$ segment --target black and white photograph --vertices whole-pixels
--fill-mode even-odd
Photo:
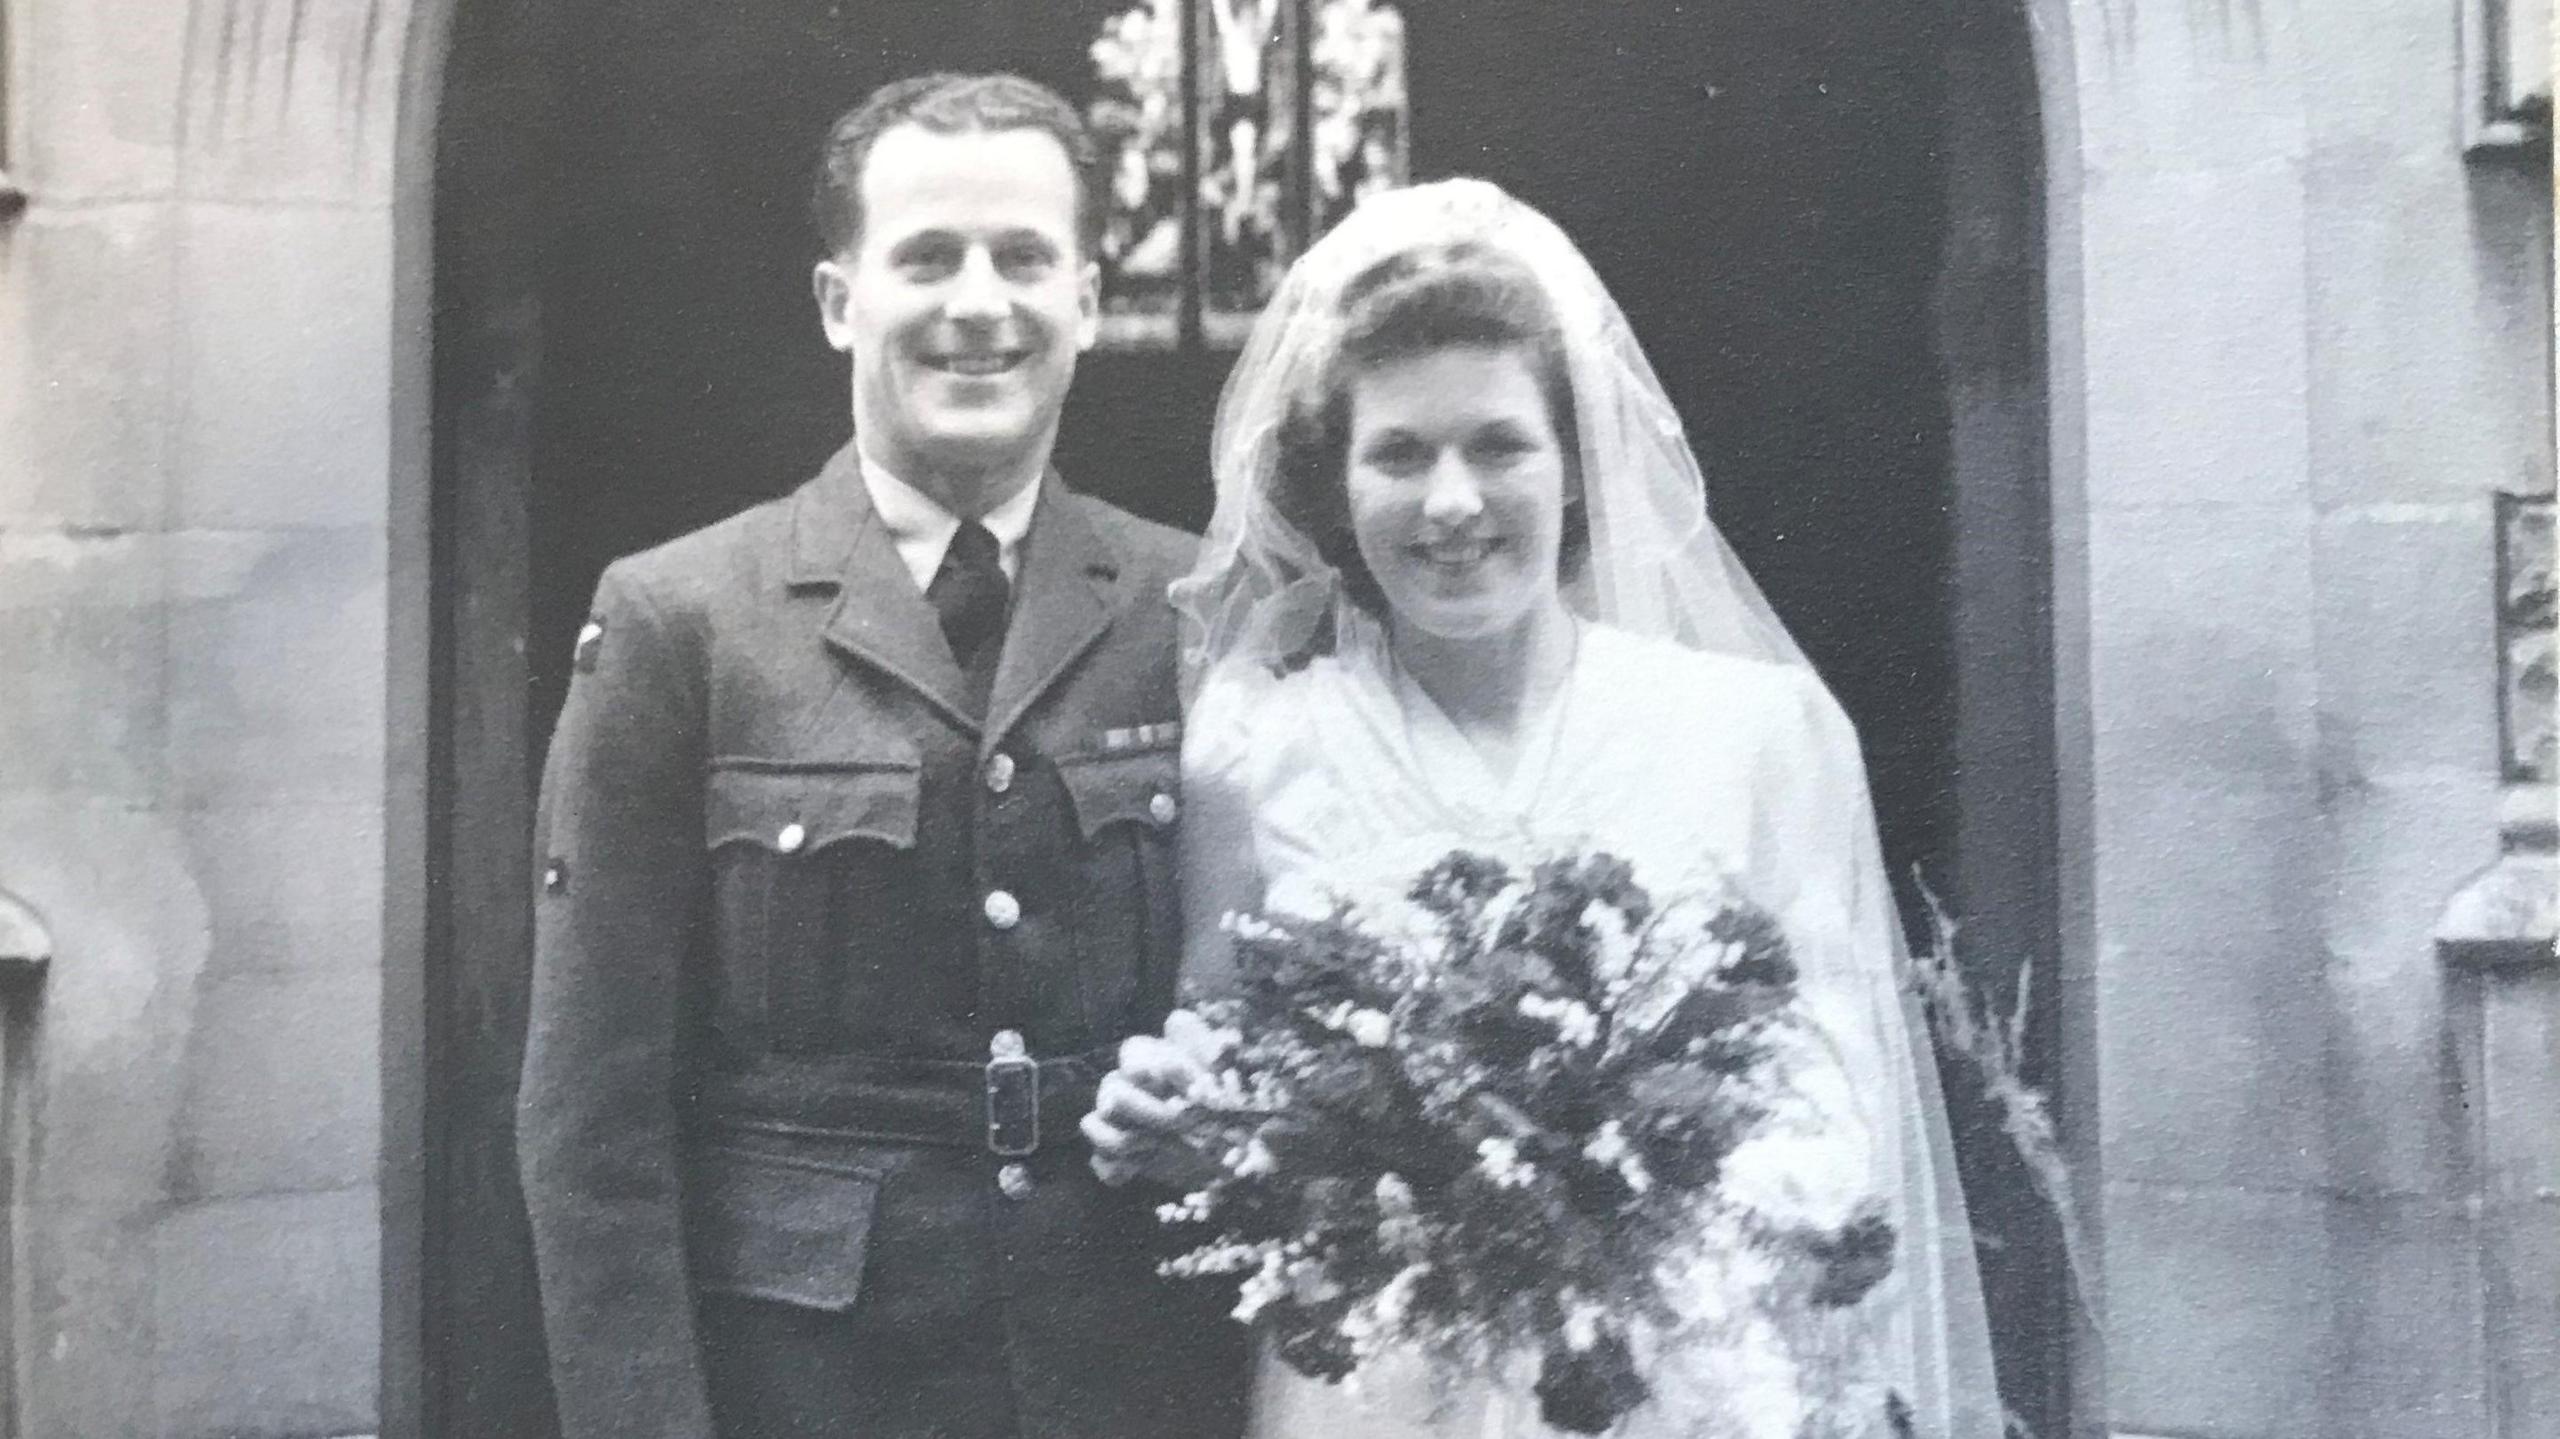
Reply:
[[[2551,0],[0,0],[0,1439],[2560,1439],[2560,854]]]

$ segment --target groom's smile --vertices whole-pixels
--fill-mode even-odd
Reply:
[[[924,364],[949,374],[966,377],[988,377],[1010,373],[1028,362],[1035,352],[1026,347],[1011,349],[941,353],[929,353],[921,358]]]

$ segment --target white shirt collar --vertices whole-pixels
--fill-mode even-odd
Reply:
[[[861,457],[861,474],[878,518],[889,533],[901,561],[920,589],[929,587],[961,520],[936,499],[897,477],[864,453]],[[999,543],[999,562],[1009,581],[1019,579],[1021,549],[1037,505],[1041,484],[1036,473],[979,520]]]

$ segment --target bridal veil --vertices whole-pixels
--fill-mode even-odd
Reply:
[[[1536,276],[1556,317],[1572,396],[1589,554],[1566,584],[1566,604],[1588,619],[1653,639],[1801,671],[1822,701],[1806,748],[1820,774],[1790,777],[1787,792],[1840,817],[1814,827],[1847,853],[1825,857],[1843,912],[1835,941],[1798,947],[1808,985],[1851,997],[1853,1073],[1883,1134],[1882,1170],[1901,1240],[1884,1363],[1923,1437],[1994,1439],[2003,1432],[1975,1258],[1927,1031],[1900,983],[1907,954],[1878,845],[1862,760],[1851,726],[1707,516],[1705,482],[1680,420],[1620,311],[1578,249],[1553,222],[1489,183],[1457,179],[1382,193],[1367,200],[1292,267],[1227,381],[1211,445],[1217,504],[1195,571],[1173,589],[1182,616],[1186,695],[1226,664],[1282,667],[1297,655],[1377,643],[1376,622],[1345,598],[1315,539],[1292,523],[1279,493],[1283,426],[1324,381],[1341,337],[1347,287],[1381,261],[1406,248],[1468,244],[1503,252]]]

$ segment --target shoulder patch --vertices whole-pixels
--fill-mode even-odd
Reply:
[[[576,672],[582,674],[594,672],[605,633],[605,623],[601,616],[591,615],[578,633],[573,652],[573,665]]]

